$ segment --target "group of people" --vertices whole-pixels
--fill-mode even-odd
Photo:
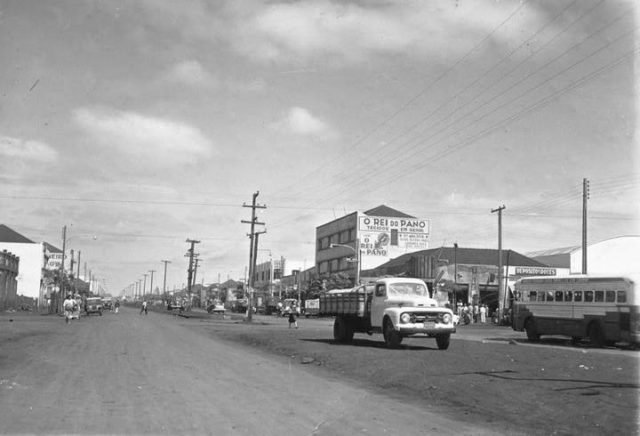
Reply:
[[[462,318],[463,316],[468,317],[469,321],[475,323],[486,323],[489,311],[487,304],[479,304],[467,305],[466,303],[458,302],[457,305],[457,314]]]

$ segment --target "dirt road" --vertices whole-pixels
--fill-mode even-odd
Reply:
[[[107,313],[103,316],[86,317],[67,326],[60,317],[29,315],[3,316],[0,327],[0,431],[4,434],[186,434],[263,435],[302,434],[312,435],[365,434],[373,435],[406,434],[492,434],[496,432],[456,421],[419,404],[379,394],[338,378],[322,377],[295,365],[216,340],[205,334],[184,327],[182,319],[151,312],[147,317],[132,309],[123,308],[119,314]]]

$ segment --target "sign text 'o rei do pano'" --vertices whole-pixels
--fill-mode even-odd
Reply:
[[[366,216],[361,216],[359,219],[359,230],[360,246],[363,255],[372,256],[390,256],[390,251],[397,252],[402,252],[422,250],[428,248],[430,228],[430,224],[429,220],[413,218],[401,218]]]

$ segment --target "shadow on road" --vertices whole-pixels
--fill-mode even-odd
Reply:
[[[339,346],[362,347],[384,349],[388,349],[385,343],[379,340],[374,340],[355,338],[349,343],[341,343],[331,339],[320,339],[300,338],[301,341],[316,343],[322,343],[330,345]],[[401,344],[397,350],[434,350],[439,351],[437,347],[429,347]]]

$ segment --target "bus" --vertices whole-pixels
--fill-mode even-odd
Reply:
[[[588,337],[593,346],[600,347],[621,342],[637,345],[640,341],[640,293],[635,280],[628,277],[596,277],[582,275],[562,277],[539,277],[523,278],[517,281],[514,288],[514,300],[512,310],[512,328],[517,331],[526,331],[528,341],[538,341],[541,335],[559,335],[571,337],[574,342]]]

